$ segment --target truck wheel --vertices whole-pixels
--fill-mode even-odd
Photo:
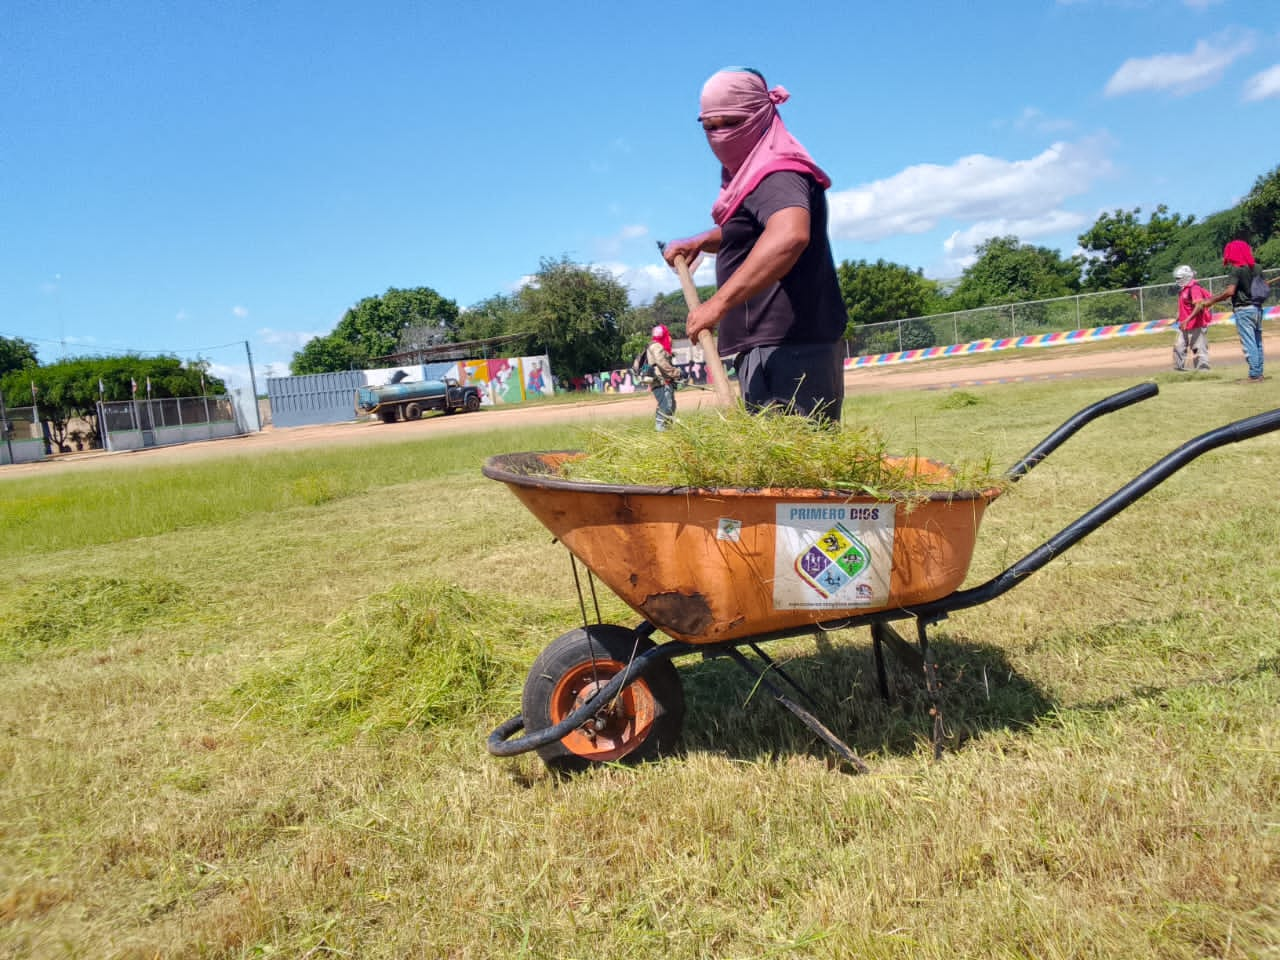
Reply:
[[[379,410],[377,414],[382,423],[392,423],[396,421],[397,417],[397,411],[393,408],[387,409]]]
[[[405,420],[412,421],[420,418],[422,411],[418,403],[409,403],[404,406],[403,411]]]
[[[672,752],[683,722],[684,700],[679,674],[668,659],[653,665],[644,677],[627,684],[615,698],[579,729],[536,751],[550,769],[566,772],[581,771],[593,764],[620,761],[633,764]],[[637,639],[633,631],[619,626],[598,624],[568,632],[551,643],[534,662],[523,689],[522,712],[525,730],[531,733],[557,724],[620,672],[627,670],[633,657],[655,646],[648,638]]]
[[[465,412],[475,412],[480,408],[481,404],[479,396],[475,394],[469,394],[464,402],[464,408]]]

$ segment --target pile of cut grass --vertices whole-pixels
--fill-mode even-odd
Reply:
[[[41,648],[73,648],[103,644],[117,637],[135,635],[146,628],[179,620],[190,612],[190,591],[181,584],[167,579],[110,577],[87,575],[33,582],[5,597],[5,602],[0,604],[0,660],[21,656]]]
[[[511,700],[521,680],[516,652],[504,645],[500,653],[492,638],[526,635],[531,640],[544,632],[526,606],[500,598],[476,595],[442,579],[432,578],[419,583],[401,585],[357,603],[339,619],[328,636],[316,639],[298,660],[266,669],[235,689],[234,700],[251,705],[251,712],[310,729],[324,729],[341,741],[359,733],[431,727],[455,723],[495,698]]]
[[[593,427],[584,433],[582,447],[585,457],[564,462],[562,475],[574,480],[638,486],[757,489],[762,488],[819,489],[874,496],[914,496],[1003,487],[1005,478],[993,472],[990,454],[982,461],[965,461],[940,471],[919,470],[916,450],[897,457],[890,454],[882,437],[873,427],[821,423],[805,417],[766,413],[753,415],[740,406],[679,417],[666,432],[656,432],[647,422]]]

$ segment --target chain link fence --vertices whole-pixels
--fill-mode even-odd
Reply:
[[[873,355],[980,341],[1168,319],[1177,315],[1177,284],[1159,284],[1118,291],[1098,292],[1045,300],[1021,302],[859,326],[846,341],[847,356]],[[1229,277],[1224,275],[1198,280],[1213,296],[1225,288]],[[1280,270],[1268,270],[1263,273],[1270,278],[1280,274]],[[1218,305],[1217,310],[1229,309],[1228,305]]]
[[[102,402],[98,404],[98,422],[104,448],[111,451],[126,450],[235,436],[248,432],[246,426],[241,423],[234,400],[226,395],[214,396]]]
[[[46,448],[41,425],[37,417],[37,407],[12,407],[3,409],[3,416],[0,416],[0,465],[31,462],[40,459],[44,456]]]

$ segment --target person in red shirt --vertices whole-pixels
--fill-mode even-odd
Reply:
[[[1175,268],[1174,277],[1180,289],[1177,297],[1178,309],[1178,335],[1173,348],[1174,370],[1182,371],[1186,370],[1186,356],[1189,350],[1193,353],[1196,370],[1210,370],[1209,355],[1206,329],[1211,321],[1210,313],[1204,307],[1196,305],[1197,301],[1208,300],[1210,293],[1196,281],[1194,270],[1188,264]]]

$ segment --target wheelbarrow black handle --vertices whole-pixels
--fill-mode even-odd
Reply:
[[[500,725],[491,733],[487,741],[487,749],[491,755],[502,757],[514,756],[558,741],[583,724],[605,703],[619,692],[628,680],[628,673],[624,671],[615,675],[605,687],[555,725],[512,739],[514,735],[524,729],[523,715],[511,718]]]
[[[1253,438],[1280,429],[1280,408],[1233,422],[1195,437],[1158,461],[1020,560],[987,582],[971,589],[958,591],[931,603],[903,611],[925,622],[937,620],[956,610],[972,607],[1001,595],[1101,526],[1184,466],[1204,454],[1221,446]]]
[[[690,645],[679,642],[669,642],[650,648],[635,658],[628,669],[616,674],[588,700],[555,724],[513,739],[524,727],[523,715],[512,717],[495,728],[487,740],[487,749],[493,756],[506,757],[518,755],[558,741],[582,725],[627,685],[641,678],[657,663],[692,650]],[[652,633],[654,627],[646,622],[637,628],[637,632]]]
[[[1101,416],[1158,395],[1158,385],[1150,382],[1140,384],[1105,398],[1079,411],[1038,444],[1020,460],[1006,471],[1005,478],[1012,482],[1016,482],[1086,424]]]

